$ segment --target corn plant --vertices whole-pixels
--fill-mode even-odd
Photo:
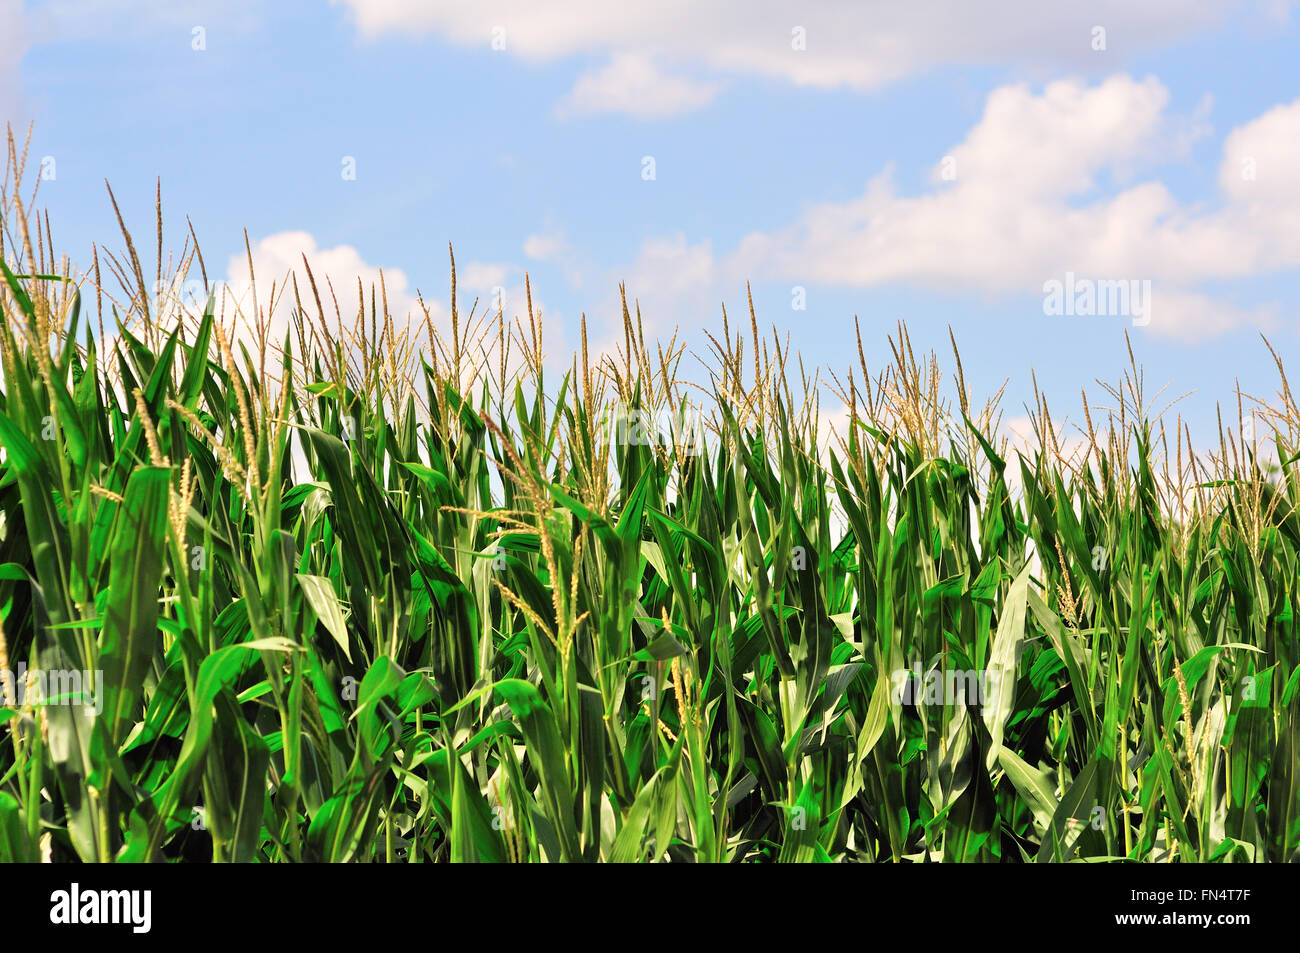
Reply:
[[[623,302],[624,344],[593,356],[585,338],[564,374],[544,359],[541,317],[461,311],[453,276],[449,322],[399,320],[373,288],[348,306],[309,269],[237,315],[225,312],[215,291],[193,308],[163,297],[161,209],[154,291],[125,225],[124,249],[75,279],[14,189],[0,231],[0,624],[0,732],[0,861],[448,861],[1283,861],[1300,859],[1297,441],[1300,415],[1279,360],[1276,399],[1241,396],[1215,452],[1194,452],[1187,427],[1153,411],[1136,362],[1084,411],[1086,425],[1071,437],[1038,396],[1031,443],[1012,447],[1000,426],[999,396],[975,408],[954,342],[955,403],[932,354],[917,358],[901,325],[873,374],[860,335],[856,368],[806,375],[788,342],[726,319],[692,379],[681,340],[646,344],[637,307]],[[844,401],[848,425],[829,435],[819,405],[827,391]],[[204,265],[188,241],[169,280]]]

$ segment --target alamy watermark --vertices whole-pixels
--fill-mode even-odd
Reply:
[[[660,446],[692,456],[703,454],[705,447],[705,427],[703,415],[699,407],[688,401],[676,406],[666,406],[656,411],[625,407],[619,404],[606,414],[600,432],[604,433],[611,444],[621,446],[629,445]]]
[[[250,278],[231,281],[214,279],[210,281],[194,278],[173,277],[155,281],[151,288],[159,310],[170,308],[204,308],[209,298],[213,299],[215,306],[251,304],[255,293],[255,283]]]
[[[51,670],[28,669],[25,663],[19,662],[16,671],[0,668],[0,690],[6,703],[19,707],[68,706],[84,706],[86,715],[103,713],[103,670],[88,671],[55,669]]]
[[[1134,326],[1146,326],[1151,322],[1152,302],[1152,283],[1150,279],[1100,279],[1079,278],[1072,272],[1067,272],[1064,280],[1050,279],[1044,283],[1043,314],[1050,316],[1107,316],[1131,318]]]
[[[152,891],[148,889],[84,889],[74,881],[67,890],[57,890],[51,893],[50,923],[56,925],[127,925],[137,934],[148,933],[151,928]]]
[[[898,669],[890,673],[894,704],[937,706],[981,706],[997,695],[999,687],[999,672],[994,669],[944,669],[935,667],[923,672],[919,662],[913,662],[911,668]]]

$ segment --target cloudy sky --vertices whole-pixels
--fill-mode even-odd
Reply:
[[[982,395],[1009,379],[1009,414],[1031,393],[1029,369],[1066,410],[1082,388],[1122,370],[1126,328],[1152,387],[1195,392],[1183,409],[1202,430],[1235,385],[1267,391],[1275,386],[1262,331],[1284,357],[1300,357],[1300,77],[1295,4],[1281,0],[989,0],[801,0],[659,0],[655,4],[580,0],[170,0],[63,0],[47,3],[0,0],[0,122],[35,123],[31,157],[47,172],[39,192],[60,250],[84,265],[93,241],[118,247],[107,178],[132,229],[152,235],[155,180],[161,176],[168,245],[179,249],[191,218],[211,272],[241,278],[244,229],[253,243],[258,276],[281,277],[303,253],[337,280],[383,273],[395,307],[448,295],[447,242],[455,243],[462,297],[504,295],[507,311],[521,307],[523,273],[530,273],[555,358],[565,358],[584,310],[596,341],[618,328],[618,282],[640,301],[650,331],[681,329],[699,346],[722,313],[743,314],[748,279],[761,323],[787,331],[807,362],[843,373],[855,359],[851,323],[860,317],[869,364],[885,363],[888,332],[903,318],[918,345],[946,350],[949,324],[962,348],[967,381]],[[1052,286],[1107,289],[1088,314],[1052,313]]]

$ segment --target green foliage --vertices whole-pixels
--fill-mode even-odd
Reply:
[[[657,371],[630,317],[626,351],[594,371],[583,359],[552,393],[543,385],[538,324],[518,331],[527,358],[523,385],[505,367],[514,329],[499,326],[497,381],[469,374],[466,338],[426,354],[409,373],[394,365],[392,328],[356,348],[319,323],[309,339],[299,310],[277,353],[205,315],[145,344],[122,327],[113,347],[80,329],[80,295],[52,280],[5,270],[0,411],[0,586],[4,666],[88,675],[58,696],[9,698],[0,730],[0,859],[284,861],[827,861],[1300,860],[1300,666],[1295,615],[1300,528],[1294,451],[1277,430],[1277,467],[1246,451],[1212,479],[1158,478],[1152,421],[1133,415],[1072,466],[1055,449],[1055,436],[1011,464],[1022,476],[1013,494],[993,427],[956,414],[958,437],[938,440],[908,348],[892,377],[894,413],[853,407],[846,441],[827,450],[808,406],[795,408],[781,357],[742,374],[742,348],[724,331],[704,446],[640,439],[610,424],[631,408],[657,419],[684,403],[670,366]]]

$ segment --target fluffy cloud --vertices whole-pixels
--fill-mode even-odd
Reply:
[[[457,266],[457,285],[460,301],[459,310],[464,313],[477,300],[475,314],[495,317],[499,307],[507,321],[517,316],[527,319],[527,293],[520,268],[502,263],[476,261]],[[540,300],[534,295],[533,304],[535,313],[542,307]]]
[[[860,3],[814,0],[795,5],[766,0],[719,0],[705,5],[687,0],[666,0],[653,4],[613,4],[599,0],[454,0],[433,4],[420,0],[331,0],[348,8],[362,35],[423,33],[438,35],[454,43],[494,48],[534,63],[580,55],[613,55],[610,66],[581,78],[562,108],[596,110],[620,108],[636,115],[661,115],[706,102],[715,91],[711,83],[667,78],[649,63],[653,61],[728,75],[763,75],[805,86],[871,91],[901,78],[944,65],[1014,64],[1032,69],[1113,70],[1129,53],[1158,46],[1211,26],[1244,9],[1264,15],[1279,16],[1278,0],[1149,0],[1138,5],[1127,0],[1055,0],[994,0],[982,4],[959,0],[916,0],[906,4]],[[1094,28],[1104,28],[1106,50],[1094,50]]]
[[[612,353],[612,348],[623,341],[621,302],[617,289],[620,282],[628,288],[630,311],[639,301],[647,336],[652,332],[671,335],[674,319],[684,327],[694,327],[719,316],[722,274],[710,240],[691,243],[682,231],[643,239],[632,262],[613,267],[595,262],[585,250],[571,242],[562,231],[544,231],[527,236],[523,244],[524,254],[531,259],[556,265],[574,290],[592,289],[596,297],[586,313],[589,324],[589,346],[599,353]],[[734,290],[744,291],[743,279]]]
[[[458,284],[475,291],[486,291],[505,284],[509,270],[507,266],[495,263],[471,262],[458,268]]]
[[[660,72],[649,57],[633,53],[621,53],[615,55],[606,67],[583,75],[557,107],[557,113],[561,118],[608,113],[621,113],[640,118],[663,118],[686,112],[708,104],[720,89],[718,84],[665,75]]]
[[[1223,228],[1239,232],[1251,231],[1255,240],[1247,246],[1250,259],[1265,268],[1295,267],[1300,256],[1300,234],[1295,227],[1295,213],[1300,210],[1300,98],[1291,104],[1279,106],[1232,132],[1225,141],[1219,177],[1220,186],[1232,202],[1223,217]]]
[[[526,256],[533,260],[544,261],[558,258],[566,252],[567,246],[564,237],[557,233],[537,233],[527,237],[524,242],[523,249]]]
[[[1300,234],[1292,227],[1300,208],[1300,100],[1274,109],[1228,134],[1223,141],[1218,201],[1184,206],[1159,179],[1141,179],[1138,172],[1174,159],[1206,130],[1203,116],[1169,116],[1167,91],[1157,80],[1116,76],[1094,85],[1072,80],[1054,82],[1037,92],[1022,84],[992,91],[980,121],[935,166],[933,182],[918,195],[900,195],[889,167],[867,183],[860,197],[815,205],[787,227],[745,236],[734,249],[718,255],[709,241],[690,241],[682,232],[645,239],[633,261],[618,269],[597,269],[606,288],[624,280],[656,333],[665,332],[664,315],[688,327],[716,319],[719,298],[734,302],[753,276],[802,284],[862,287],[907,283],[942,290],[997,295],[1042,294],[1048,281],[1094,283],[1099,314],[1108,283],[1123,282],[1134,291],[1130,309],[1118,315],[1155,334],[1194,342],[1238,326],[1273,327],[1280,317],[1275,306],[1240,307],[1200,291],[1203,282],[1244,278],[1300,267]],[[569,274],[580,255],[559,234],[538,234],[524,242],[529,258],[558,261]],[[591,312],[603,346],[622,341],[616,296]]]
[[[653,237],[643,240],[632,263],[619,267],[597,267],[588,263],[580,264],[580,256],[566,246],[555,256],[572,284],[574,273],[580,273],[586,285],[600,290],[602,296],[586,314],[588,322],[589,348],[594,360],[603,355],[613,355],[624,343],[622,304],[617,288],[620,283],[626,285],[629,311],[635,321],[637,305],[641,309],[643,329],[648,343],[656,338],[665,345],[676,327],[690,329],[709,324],[720,315],[720,292],[722,276],[710,240],[690,243],[683,232]]]
[[[870,181],[856,200],[816,205],[786,229],[747,236],[725,265],[731,275],[763,274],[802,281],[857,286],[904,282],[938,288],[1000,293],[1043,292],[1045,283],[1071,274],[1093,281],[1150,281],[1153,292],[1150,330],[1184,338],[1204,337],[1238,323],[1268,323],[1268,310],[1243,311],[1208,299],[1194,290],[1203,281],[1245,277],[1276,269],[1300,267],[1300,238],[1291,226],[1300,210],[1300,191],[1292,171],[1300,166],[1300,102],[1276,109],[1231,133],[1225,141],[1220,181],[1223,200],[1214,210],[1182,206],[1160,181],[1139,182],[1102,197],[1092,197],[1103,180],[1123,180],[1152,156],[1155,145],[1195,138],[1164,113],[1168,94],[1158,81],[1116,76],[1092,87],[1076,81],[1052,82],[1038,95],[1022,84],[993,91],[981,120],[938,166],[935,185],[917,197],[900,195],[888,169]]]
[[[268,309],[273,281],[277,290],[272,326],[277,338],[282,337],[294,302],[290,275],[296,276],[299,292],[310,314],[315,312],[308,275],[302,263],[305,256],[315,280],[328,321],[333,324],[335,316],[330,287],[337,298],[345,326],[351,324],[358,311],[358,281],[363,291],[368,312],[372,287],[380,295],[381,267],[364,260],[356,248],[345,244],[323,249],[309,232],[287,231],[270,235],[252,243],[253,276],[260,310]],[[390,313],[400,328],[409,321],[417,325],[423,322],[423,312],[404,272],[400,269],[382,268],[382,282]],[[235,254],[229,259],[224,300],[229,315],[237,306],[251,317],[248,260],[246,254]],[[425,301],[436,317],[442,309],[436,304]]]

